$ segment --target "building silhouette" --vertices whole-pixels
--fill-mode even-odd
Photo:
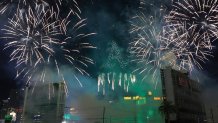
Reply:
[[[50,84],[45,84],[37,86],[31,87],[27,87],[25,91],[25,96],[23,110],[23,118],[24,116],[23,122],[26,123],[40,122],[41,123],[58,123],[62,122],[63,114],[64,114],[65,98],[65,84],[63,83],[48,83]]]
[[[168,101],[170,101],[176,106],[177,110],[176,114],[171,114],[171,120],[177,123],[201,123],[205,122],[206,117],[205,116],[205,111],[204,104],[202,98],[202,87],[200,83],[196,81],[189,78],[189,76],[188,72],[184,71],[179,71],[171,68],[171,67],[167,67],[161,70],[162,87],[163,93],[164,98]]]

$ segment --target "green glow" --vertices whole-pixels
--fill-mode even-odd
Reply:
[[[140,99],[136,101],[137,106],[138,105],[141,105],[146,104],[146,98],[142,99]]]
[[[109,95],[114,95],[118,96],[117,100],[113,103],[108,106],[104,106],[106,107],[106,112],[105,117],[108,119],[105,119],[105,123],[164,123],[164,119],[158,110],[161,101],[156,101],[155,102],[154,97],[162,97],[162,91],[161,80],[159,75],[154,79],[158,81],[151,81],[153,80],[153,76],[152,74],[148,75],[143,74],[136,74],[136,83],[132,84],[131,82],[130,84],[127,92],[124,93],[123,86],[115,86],[115,89],[107,92],[111,94]],[[120,48],[118,44],[117,46],[114,42],[109,45],[109,49],[107,51],[107,56],[109,56],[105,58],[104,63],[101,67],[101,71],[99,72],[105,73],[109,72],[124,73],[130,73],[132,72],[134,68],[128,63],[127,63],[123,61],[128,61],[128,57],[123,57],[125,56],[122,48]],[[145,76],[148,76],[144,79],[141,79]],[[111,84],[110,86],[107,87],[111,87]],[[156,72],[159,73],[159,71]]]
[[[152,109],[148,110],[148,116],[153,116],[154,114],[154,110],[150,110]]]
[[[78,116],[70,114],[64,114],[63,118],[64,116],[64,120],[80,120],[80,118]]]
[[[70,120],[71,118],[71,114],[64,114],[64,119],[66,120]]]

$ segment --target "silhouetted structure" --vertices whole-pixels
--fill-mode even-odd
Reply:
[[[46,123],[61,123],[63,116],[64,112],[65,100],[65,88],[63,83],[49,83],[51,84],[46,84],[38,86],[26,88],[25,99],[23,111],[24,111],[24,123],[31,123],[35,122]]]
[[[203,123],[205,118],[205,112],[204,105],[202,99],[201,93],[202,89],[201,84],[189,78],[189,76],[188,72],[175,70],[170,67],[167,67],[161,70],[162,88],[163,86],[163,94],[164,98],[168,101],[170,101],[175,105],[177,109],[177,113],[175,114],[171,114],[171,120],[177,123]]]

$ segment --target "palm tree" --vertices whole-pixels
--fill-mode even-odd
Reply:
[[[175,105],[172,104],[172,102],[165,100],[164,99],[159,108],[159,111],[165,118],[166,123],[170,123],[170,114],[175,113],[176,113],[176,109]]]

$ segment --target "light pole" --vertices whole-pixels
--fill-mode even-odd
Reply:
[[[147,115],[146,120],[147,118],[147,123],[149,123],[149,117]]]
[[[210,109],[212,122],[215,123],[214,120],[213,109],[212,108]]]
[[[103,112],[103,123],[104,123],[105,115],[105,107],[104,105]]]

